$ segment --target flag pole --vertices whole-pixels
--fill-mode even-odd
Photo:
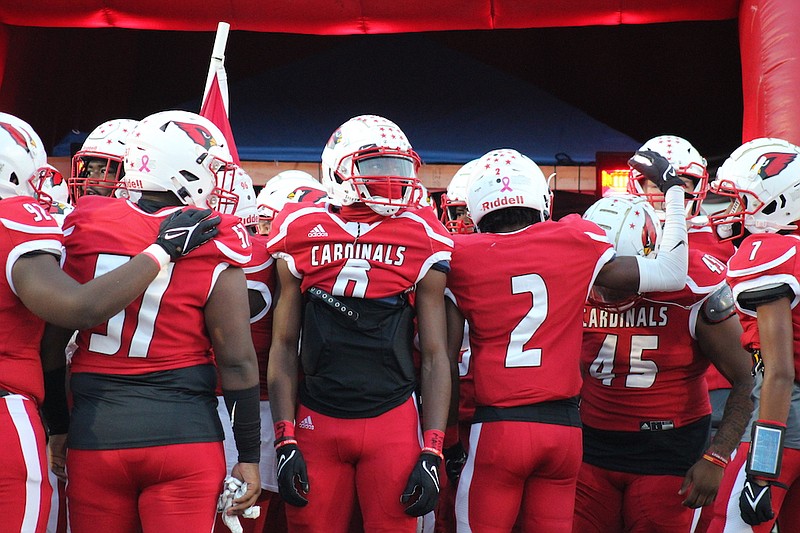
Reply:
[[[223,65],[224,67],[225,51],[230,27],[229,23],[220,21],[218,25],[208,73],[203,96],[203,102],[207,98],[214,75],[220,73],[224,73]],[[224,84],[224,90],[222,91],[226,114],[228,110],[227,83],[227,77],[223,79],[217,78],[221,86]]]

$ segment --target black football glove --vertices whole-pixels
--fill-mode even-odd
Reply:
[[[749,478],[745,480],[743,489],[740,495],[739,502],[740,514],[744,522],[752,526],[755,526],[768,521],[774,517],[774,512],[771,505],[771,492],[769,484],[762,486],[757,484],[753,479]]]
[[[446,474],[451,482],[455,485],[459,479],[467,458],[467,454],[459,440],[456,444],[443,450]]]
[[[657,152],[650,150],[638,151],[628,160],[629,166],[640,173],[652,182],[658,186],[662,193],[666,193],[669,188],[675,185],[683,187],[684,183],[677,175],[675,170],[667,159]]]
[[[276,448],[276,464],[279,493],[285,502],[293,506],[302,507],[308,504],[308,500],[305,496],[309,491],[309,485],[306,465],[302,454],[296,444],[287,444]]]
[[[212,217],[212,209],[200,210],[193,207],[174,212],[161,223],[158,236],[155,243],[162,247],[169,255],[172,262],[187,254],[199,246],[216,236],[218,232],[217,225],[221,222],[221,217],[217,215]]]
[[[408,503],[415,496],[415,500],[404,509],[406,514],[417,517],[422,516],[434,510],[438,501],[440,487],[439,478],[439,471],[441,463],[441,458],[434,454],[423,452],[420,456],[409,477],[407,485],[400,499],[401,503]]]

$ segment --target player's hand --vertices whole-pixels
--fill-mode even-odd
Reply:
[[[681,504],[687,507],[697,508],[711,504],[715,499],[724,473],[724,469],[704,459],[700,459],[690,468],[685,477],[678,494],[681,495],[688,494]]]
[[[434,454],[423,452],[420,456],[411,473],[406,487],[400,499],[401,503],[413,502],[405,508],[405,513],[411,516],[422,516],[434,510],[438,501],[440,487],[439,478],[439,472],[441,464],[441,458]]]
[[[657,152],[650,150],[638,151],[627,161],[631,168],[637,171],[659,187],[660,191],[664,193],[671,187],[676,185],[683,187],[684,183],[677,175],[675,170],[667,159]]]
[[[449,480],[455,485],[459,479],[467,458],[467,455],[461,442],[459,440],[456,444],[443,450],[445,465],[445,469]]]
[[[769,484],[761,485],[756,482],[752,477],[745,480],[743,489],[740,495],[739,502],[740,514],[744,522],[752,526],[755,526],[768,521],[774,518],[774,513],[771,503],[771,493]]]
[[[48,439],[48,452],[50,467],[51,470],[59,480],[65,482],[66,478],[65,466],[66,460],[66,444],[67,434],[50,435]]]
[[[161,224],[156,243],[164,249],[170,257],[173,262],[214,237],[218,232],[217,226],[221,220],[220,215],[210,216],[213,210],[207,209],[186,208],[170,214]]]
[[[285,502],[293,506],[302,507],[308,504],[307,495],[309,491],[309,485],[306,465],[302,453],[296,444],[285,444],[276,448],[276,463],[279,493]]]
[[[243,495],[233,500],[234,505],[227,511],[229,515],[239,515],[255,504],[261,492],[261,486],[259,465],[256,463],[240,463],[235,464],[231,471],[232,476],[247,484],[247,490]]]

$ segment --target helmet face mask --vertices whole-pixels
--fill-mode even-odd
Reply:
[[[344,206],[362,202],[382,216],[390,216],[407,207],[416,207],[422,199],[422,193],[417,174],[421,162],[419,156],[413,150],[405,135],[397,125],[385,118],[373,115],[362,115],[351,119],[338,128],[331,136],[322,154],[323,183],[333,203]]]
[[[593,222],[603,229],[609,240],[614,246],[616,254],[620,256],[635,256],[653,258],[657,256],[662,234],[662,228],[658,213],[645,197],[627,194],[601,198],[586,210],[582,218]],[[633,306],[643,297],[636,292],[628,293],[598,287],[592,287],[588,300],[592,305],[615,312],[621,312]]]
[[[126,170],[121,182],[131,191],[172,192],[182,204],[211,208],[226,214],[235,214],[239,198],[234,191],[235,176],[239,167],[235,164],[219,129],[209,120],[196,114],[183,111],[167,111],[152,115],[142,120],[127,139],[124,163]]]
[[[467,194],[467,187],[479,159],[475,159],[465,164],[456,172],[448,185],[446,192],[441,197],[441,221],[450,233],[473,233],[475,229],[474,223],[470,217],[466,202]]]
[[[662,135],[650,139],[640,147],[638,151],[652,150],[667,158],[679,177],[686,183],[685,194],[687,200],[686,207],[686,218],[690,219],[701,214],[701,205],[707,194],[709,187],[709,180],[706,161],[689,141],[681,137],[670,135]],[[664,215],[663,208],[664,194],[637,171],[631,170],[629,175],[627,193],[646,198],[657,210],[662,220]]]
[[[125,141],[127,136],[137,125],[138,121],[127,119],[114,119],[106,122],[96,127],[89,135],[78,152],[72,157],[71,174],[69,180],[70,195],[74,202],[83,195],[95,195],[110,196],[115,194],[122,197],[128,197],[127,192],[121,180],[124,173],[124,167]]]
[[[795,230],[799,227],[795,223],[800,217],[800,148],[784,140],[769,138],[761,138],[746,143],[732,153],[720,169],[718,180],[712,183],[711,190],[717,195],[730,198],[731,202],[726,210],[709,216],[709,221],[722,241],[742,238],[746,231],[750,233],[773,233]]]

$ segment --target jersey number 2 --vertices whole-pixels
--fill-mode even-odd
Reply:
[[[548,308],[547,288],[542,277],[537,274],[527,274],[511,277],[512,294],[519,294],[530,293],[532,297],[532,305],[526,314],[512,330],[506,352],[505,363],[505,368],[522,367],[536,367],[541,366],[542,348],[525,348],[526,344],[530,341],[547,316]]]

